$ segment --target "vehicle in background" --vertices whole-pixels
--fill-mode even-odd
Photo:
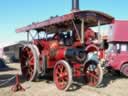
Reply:
[[[6,63],[14,63],[19,62],[19,58],[20,60],[19,55],[19,51],[20,47],[21,47],[25,46],[23,45],[27,43],[24,41],[20,41],[20,42],[12,44],[9,45],[3,48],[3,52],[2,57]]]
[[[120,20],[115,20],[112,25],[111,30],[109,36],[109,41],[108,39],[109,44],[109,48],[107,52],[107,56],[106,58],[107,60],[105,66],[109,69],[111,69],[117,71],[121,73],[125,76],[128,77],[128,21]]]

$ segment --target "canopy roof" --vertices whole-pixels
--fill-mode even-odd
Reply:
[[[109,33],[109,42],[128,42],[128,20],[115,20],[112,27],[111,31],[112,31],[110,35]]]
[[[27,32],[31,30],[43,31],[50,32],[67,31],[65,30],[71,29],[73,28],[73,24],[72,22],[73,20],[76,21],[75,23],[77,22],[78,23],[82,22],[80,20],[83,18],[85,22],[86,26],[90,27],[97,26],[98,24],[98,20],[100,20],[100,24],[103,25],[112,23],[112,22],[114,18],[111,16],[110,16],[107,14],[101,12],[89,10],[84,10],[86,11],[80,11],[74,12],[61,16],[54,17],[49,19],[48,20],[36,23],[31,23],[33,24],[17,29],[16,28],[16,32]]]

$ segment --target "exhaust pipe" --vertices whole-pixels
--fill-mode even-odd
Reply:
[[[79,0],[72,0],[72,12],[80,11],[79,10]]]

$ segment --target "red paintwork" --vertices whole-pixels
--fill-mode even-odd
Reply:
[[[128,42],[128,21],[124,20],[126,21],[120,20],[115,20],[113,23],[112,29],[112,33],[110,33],[111,35],[109,37],[109,41],[112,42]]]
[[[119,46],[123,46],[121,44],[124,44],[127,46],[128,40],[128,21],[116,20],[115,20],[112,27],[113,27],[112,30],[113,28],[113,33],[111,34],[109,38],[109,42],[114,45],[115,44],[119,44],[121,45]],[[117,51],[116,47],[113,47],[114,52],[110,52],[107,57],[107,62],[108,60],[107,66],[112,67],[112,69],[120,71],[121,66],[126,63],[128,62],[128,50],[126,51],[122,51],[121,52],[121,47],[118,49],[119,51],[120,49],[120,52]]]
[[[64,59],[65,57],[66,48],[61,48],[58,50],[57,51],[55,56],[56,60]]]
[[[88,45],[92,43],[90,39],[95,38],[96,37],[94,31],[91,29],[89,28],[85,30],[85,44]]]
[[[59,44],[57,40],[52,40],[48,41],[44,40],[37,41],[39,40],[34,40],[34,44],[38,45],[36,46],[41,46],[37,48],[41,49],[40,50],[40,52],[43,54],[40,54],[40,55],[44,54],[42,55],[48,56],[48,63],[47,67],[49,68],[53,68],[55,64],[57,61],[58,60],[64,59],[65,58],[65,54],[66,48],[59,48],[62,46],[59,46]],[[43,56],[39,56],[41,57]]]
[[[114,70],[120,70],[121,66],[125,63],[128,62],[128,52],[122,52],[120,53],[115,53],[111,54],[109,58],[107,59],[109,59],[108,64],[107,66],[111,66]]]
[[[40,53],[40,57],[42,57],[41,55],[44,54],[42,55],[48,56],[48,63],[47,67],[49,68],[53,68],[55,64],[58,60],[65,59],[65,54],[67,50],[67,48],[70,48],[68,47],[64,46],[60,46],[58,41],[60,40],[52,40],[48,41],[41,39],[43,40],[34,40],[34,44],[37,45],[38,49],[39,49]],[[88,44],[85,50],[85,51],[90,52],[90,51],[94,51],[98,50],[98,47],[94,44]],[[93,32],[90,28],[89,31],[87,29],[87,34],[85,34],[86,38],[92,38],[90,37],[95,35],[91,35],[90,36],[90,31],[91,33],[92,34]],[[81,45],[80,41],[75,42],[72,46],[69,47],[71,48],[74,47],[81,46]],[[89,41],[88,39],[87,41]],[[43,59],[39,59],[41,60]],[[43,61],[39,61],[41,62]]]
[[[104,49],[100,49],[99,52],[99,58],[101,59],[105,59],[105,50]]]
[[[57,61],[55,60],[50,60],[49,56],[48,58],[48,62],[47,60],[48,64],[47,62],[47,68],[52,69],[53,69]]]
[[[73,65],[74,73],[75,78],[76,77],[80,77],[82,74],[80,70],[81,70],[82,65],[81,65],[78,63],[74,63]]]

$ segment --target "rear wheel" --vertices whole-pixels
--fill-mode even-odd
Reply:
[[[37,53],[36,52],[36,46],[32,44],[29,44],[27,45],[22,49],[21,54],[20,60],[21,62],[21,68],[22,74],[27,80],[31,81],[35,81],[37,78],[38,72],[37,71],[37,67],[39,63],[39,57]]]
[[[87,84],[87,85],[91,86],[96,87],[101,83],[103,76],[103,72],[101,66],[94,61],[93,60],[89,60],[91,61],[87,62],[87,64],[85,64],[84,70],[85,78],[84,78]]]
[[[124,76],[128,77],[128,63],[125,64],[124,63],[121,67],[121,70],[120,71]]]
[[[54,68],[54,73],[53,71],[54,75],[53,73],[54,79],[54,81],[58,89],[63,90],[68,90],[68,89],[72,83],[72,71],[69,64],[67,64],[69,63],[63,60],[61,60],[57,62]]]

